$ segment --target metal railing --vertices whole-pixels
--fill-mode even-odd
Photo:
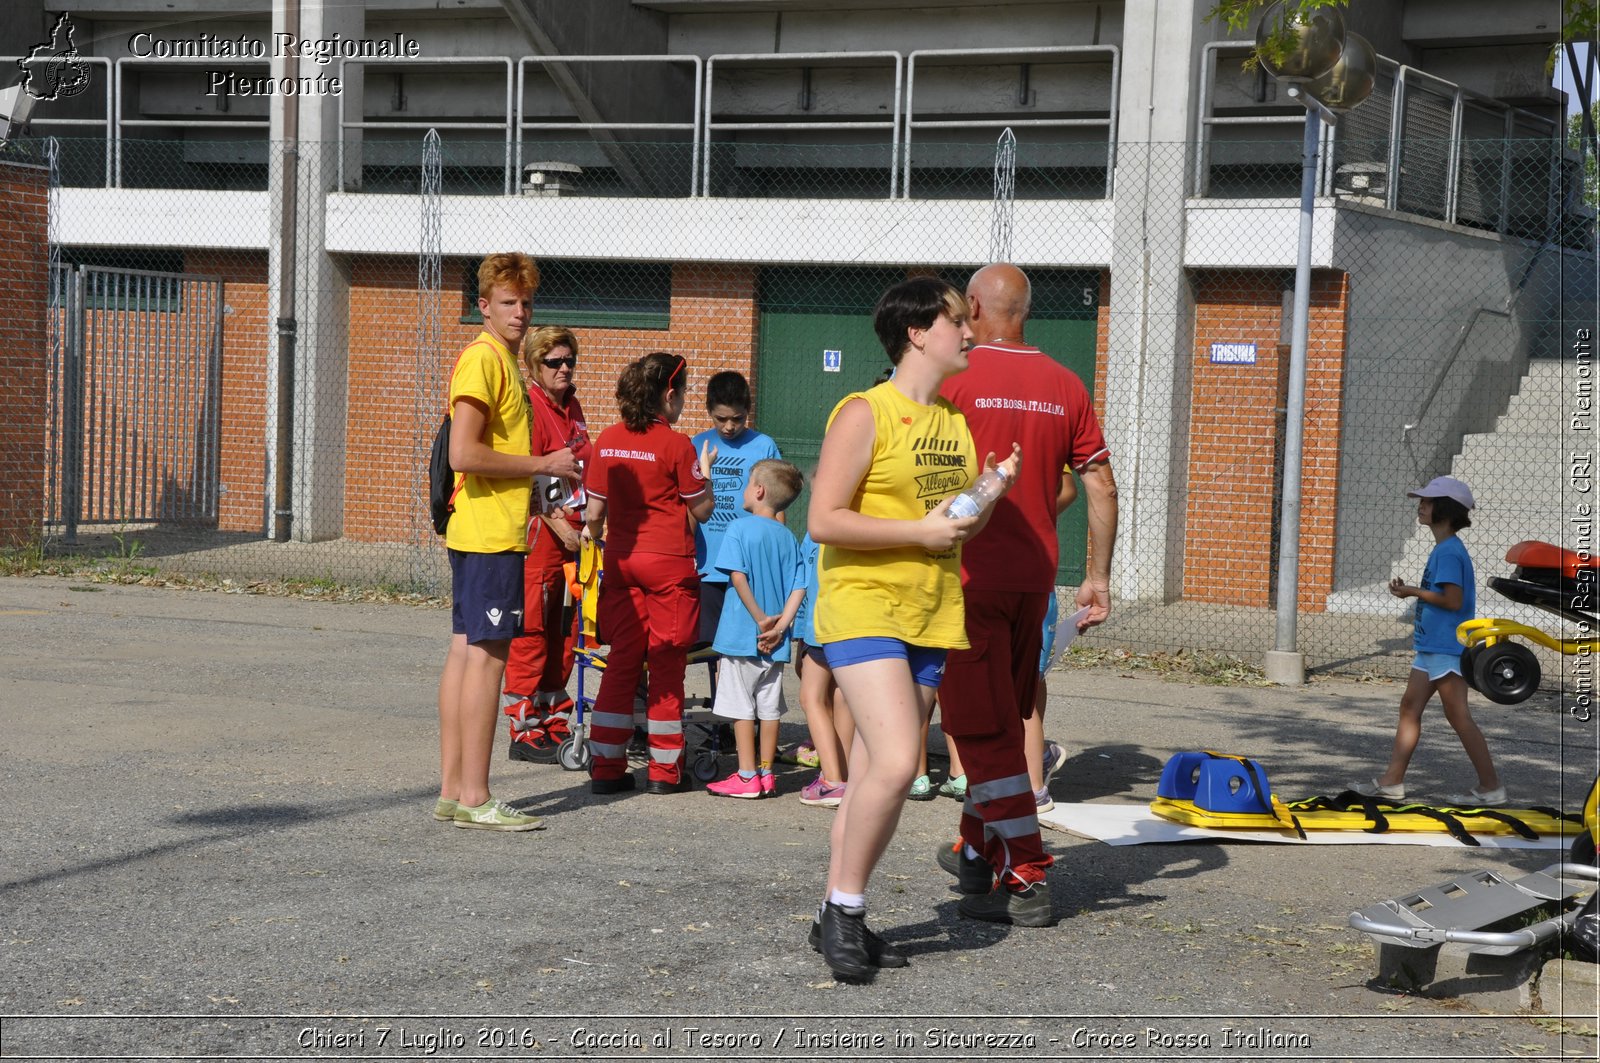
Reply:
[[[1534,126],[1536,139],[1549,139],[1554,152],[1556,123],[1537,114],[1511,106],[1421,70],[1379,56],[1379,76],[1391,93],[1385,140],[1383,204],[1387,209],[1422,214],[1453,224],[1462,224],[1462,180],[1470,139],[1464,136],[1466,111],[1499,116],[1503,124],[1500,142],[1501,161],[1493,229],[1506,233],[1510,224],[1509,197],[1512,184],[1512,145],[1519,127]],[[1219,115],[1215,113],[1218,58],[1223,54],[1246,55],[1254,48],[1249,42],[1225,41],[1208,43],[1203,50],[1192,189],[1196,196],[1205,197],[1210,193],[1212,152],[1215,128],[1231,126],[1275,126],[1288,130],[1302,127],[1304,110],[1290,103],[1283,114]],[[1348,132],[1324,126],[1317,184],[1320,195],[1332,195],[1336,190],[1341,139],[1349,140]],[[1410,126],[1421,120],[1417,112],[1426,96],[1448,102],[1448,114],[1438,107],[1439,128],[1430,136],[1408,136]],[[1422,172],[1426,167],[1440,172],[1437,160],[1424,158],[1428,145],[1443,146],[1443,163],[1438,188],[1408,195],[1417,186],[1427,189]],[[1546,220],[1557,205],[1553,189],[1546,205]],[[1465,224],[1483,225],[1488,219],[1475,218]],[[1407,163],[1416,163],[1415,172],[1407,170]],[[1262,109],[1279,105],[1262,103]]]
[[[891,153],[889,181],[889,198],[896,198],[901,128],[900,119],[904,80],[904,56],[898,51],[846,52],[734,53],[712,55],[705,62],[704,112],[701,134],[703,138],[701,156],[704,168],[700,189],[701,195],[710,196],[710,157],[711,135],[714,130],[729,132],[750,131],[784,131],[793,130],[820,131],[890,129]],[[833,66],[861,66],[863,60],[892,59],[894,65],[893,116],[890,121],[864,120],[841,122],[813,122],[801,120],[778,122],[713,122],[715,66],[718,62],[759,64],[776,62],[789,65],[814,66],[823,63]]]
[[[1034,48],[950,49],[921,49],[911,52],[908,61],[905,92],[905,130],[902,143],[903,173],[900,190],[901,197],[910,198],[913,132],[918,129],[1058,127],[1103,127],[1107,129],[1108,154],[1106,180],[1106,197],[1113,195],[1113,176],[1115,167],[1118,109],[1120,97],[1120,48],[1107,46],[1051,46]],[[914,97],[917,60],[986,57],[1022,59],[1032,57],[1086,55],[1109,54],[1111,70],[1107,118],[920,119],[915,118]]]
[[[689,197],[697,196],[700,165],[702,101],[705,83],[704,63],[698,55],[615,55],[599,56],[583,55],[579,56],[525,56],[518,61],[516,71],[515,117],[516,141],[514,174],[520,175],[522,170],[522,131],[534,129],[557,130],[575,129],[588,132],[629,131],[690,131],[692,144]],[[691,64],[694,72],[692,117],[689,123],[657,122],[567,122],[529,121],[523,116],[525,75],[527,64],[534,63],[546,66],[576,63],[608,63],[612,62],[654,62]]]
[[[173,58],[139,57],[122,57],[114,63],[111,119],[108,132],[113,164],[113,187],[122,187],[123,129],[146,127],[171,128],[267,128],[271,121],[267,117],[248,119],[182,119],[178,118],[144,119],[122,118],[124,71],[135,66],[151,68],[215,65],[215,60],[202,57]],[[234,68],[267,68],[269,64],[264,60],[234,60]]]
[[[106,186],[110,188],[113,178],[113,163],[110,139],[111,117],[114,113],[113,80],[111,70],[112,60],[108,57],[78,56],[77,61],[87,64],[105,67],[104,88],[104,118],[60,118],[34,117],[30,119],[30,125],[41,126],[77,126],[100,125],[104,127],[106,136],[105,169]],[[19,63],[27,57],[18,55],[0,56],[0,68],[10,69],[13,64]]]
[[[385,58],[381,59],[341,58],[339,65],[341,80],[348,66],[358,64],[368,67],[452,67],[464,65],[504,66],[505,117],[499,122],[486,122],[438,118],[422,121],[363,120],[353,121],[346,116],[348,95],[340,94],[339,121],[341,142],[347,129],[402,129],[422,131],[433,129],[502,130],[504,134],[504,194],[513,195],[513,139],[516,109],[513,98],[514,86],[518,83],[511,58],[506,56],[463,56],[440,58]],[[346,190],[345,175],[345,152],[341,143],[337,165],[337,187],[342,191]]]

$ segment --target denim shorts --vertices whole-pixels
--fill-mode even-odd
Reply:
[[[831,669],[883,659],[898,659],[908,661],[915,684],[936,689],[942,681],[947,651],[943,649],[913,646],[899,639],[887,637],[863,637],[826,644],[823,648],[827,663]]]
[[[1427,652],[1417,651],[1411,669],[1425,672],[1431,681],[1437,681],[1449,674],[1463,675],[1461,667],[1461,654]]]
[[[1039,676],[1044,677],[1051,667],[1051,652],[1054,644],[1058,621],[1059,605],[1053,589],[1050,594],[1042,631],[1041,655],[1039,665]]]

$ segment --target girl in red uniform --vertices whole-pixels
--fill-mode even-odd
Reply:
[[[591,720],[592,792],[605,795],[634,789],[634,779],[627,771],[627,745],[632,734],[634,697],[647,655],[648,793],[663,794],[688,790],[691,781],[683,765],[683,684],[687,652],[699,635],[699,584],[690,517],[703,522],[716,506],[709,473],[717,451],[708,444],[697,457],[690,439],[671,428],[683,411],[687,378],[685,358],[659,351],[629,365],[618,381],[616,394],[623,421],[604,430],[595,442],[586,477],[588,534],[598,539],[605,532],[604,570],[597,615],[599,637],[611,646]]]
[[[557,748],[569,732],[571,700],[565,691],[573,668],[573,619],[565,607],[566,583],[563,566],[574,560],[583,520],[581,494],[573,495],[579,481],[540,477],[535,488],[559,497],[535,498],[528,526],[528,552],[524,570],[524,634],[513,639],[507,662],[502,703],[510,721],[510,758],[547,763],[554,761]],[[532,454],[545,455],[570,447],[581,466],[589,459],[590,442],[583,412],[573,382],[578,355],[578,340],[568,328],[547,325],[528,334],[523,345],[525,379],[535,384],[530,390]]]

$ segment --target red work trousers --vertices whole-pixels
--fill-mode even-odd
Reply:
[[[639,552],[620,557],[607,553],[597,613],[599,639],[609,644],[604,673],[591,717],[592,776],[596,779],[619,779],[627,770],[627,746],[633,732],[633,707],[636,689],[648,658],[647,700],[648,778],[668,783],[679,782],[684,748],[683,721],[684,679],[687,652],[697,639],[699,622],[699,581],[693,557]]]
[[[566,580],[562,565],[567,558],[558,550],[542,551],[536,549],[528,554],[524,570],[525,609],[522,635],[511,640],[503,688],[506,693],[533,698],[540,693],[551,694],[565,691],[574,666],[573,641],[576,628],[576,606],[565,608]]]
[[[969,649],[950,652],[939,694],[942,730],[956,742],[969,787],[960,822],[961,837],[988,860],[1004,883],[1008,872],[1022,882],[1041,881],[1054,858],[1044,853],[1024,752],[1023,719],[1032,713],[1037,686],[1043,622],[1050,592],[963,590]]]

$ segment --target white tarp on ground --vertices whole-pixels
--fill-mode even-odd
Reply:
[[[1040,825],[1117,846],[1211,840],[1270,842],[1290,844],[1389,844],[1466,847],[1446,832],[1389,832],[1378,834],[1344,830],[1308,831],[1304,841],[1291,831],[1221,830],[1179,824],[1157,817],[1147,804],[1117,804],[1057,803],[1052,810],[1039,816]],[[1565,851],[1570,845],[1570,836],[1547,835],[1534,841],[1512,834],[1478,834],[1479,847],[1487,849],[1544,849]]]

